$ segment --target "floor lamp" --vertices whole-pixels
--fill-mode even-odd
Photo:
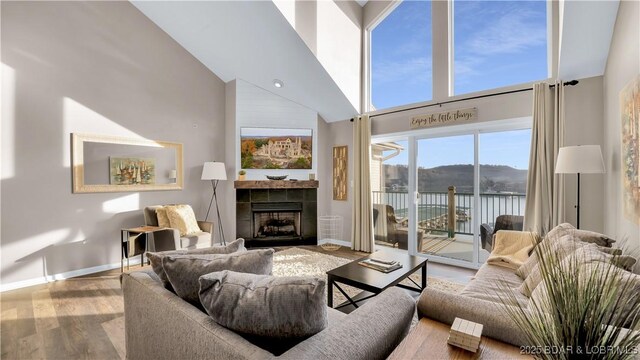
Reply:
[[[560,148],[557,159],[555,173],[560,174],[577,174],[577,205],[575,206],[577,213],[577,222],[576,227],[580,229],[580,175],[591,173],[605,173],[605,168],[600,146],[598,145],[583,145],[581,146],[571,146]]]
[[[220,242],[224,245],[226,245],[224,234],[217,198],[217,187],[220,180],[227,180],[225,164],[222,162],[205,162],[203,168],[201,180],[210,180],[213,188],[213,192],[205,220],[207,221],[211,207],[215,199],[217,218],[218,223],[217,225],[220,238]]]

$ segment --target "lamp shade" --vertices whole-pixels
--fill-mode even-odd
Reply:
[[[555,173],[568,174],[605,173],[605,168],[600,146],[598,145],[584,145],[580,146],[570,146],[560,148],[557,159]]]
[[[225,165],[223,162],[205,162],[203,168],[201,180],[227,180],[227,177]]]

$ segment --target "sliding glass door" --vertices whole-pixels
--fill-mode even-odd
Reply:
[[[524,211],[526,181],[530,143],[530,119],[489,122],[456,127],[430,129],[407,136],[377,138],[373,139],[371,170],[375,242],[378,248],[393,251],[407,251],[411,254],[426,256],[435,261],[459,266],[476,267],[485,262],[491,248],[483,245],[480,228],[483,223],[493,228],[498,216],[507,216],[509,220],[520,221]]]
[[[417,221],[417,252],[430,255],[472,263],[474,259],[474,236],[472,222],[474,210],[475,159],[474,155],[475,141],[473,134],[417,139],[417,184],[418,198]]]

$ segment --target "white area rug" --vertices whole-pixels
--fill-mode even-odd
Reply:
[[[350,262],[351,260],[331,255],[321,253],[298,248],[290,248],[285,250],[279,251],[274,254],[274,259],[273,276],[299,276],[303,275],[320,277],[326,279],[326,272]],[[461,291],[464,285],[431,277],[428,277],[427,282],[428,287],[450,292],[457,293]],[[340,286],[346,291],[349,296],[356,296],[361,290],[353,287],[341,284]],[[336,289],[334,289],[334,306],[346,301],[346,298]],[[420,284],[420,273],[418,272],[410,276],[416,283]],[[414,286],[410,281],[406,280],[402,282],[408,285]]]

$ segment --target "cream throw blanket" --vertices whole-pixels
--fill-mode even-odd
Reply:
[[[527,260],[529,253],[537,242],[538,234],[531,232],[515,231],[501,230],[496,233],[492,251],[487,261],[488,264],[510,268],[516,270]]]

